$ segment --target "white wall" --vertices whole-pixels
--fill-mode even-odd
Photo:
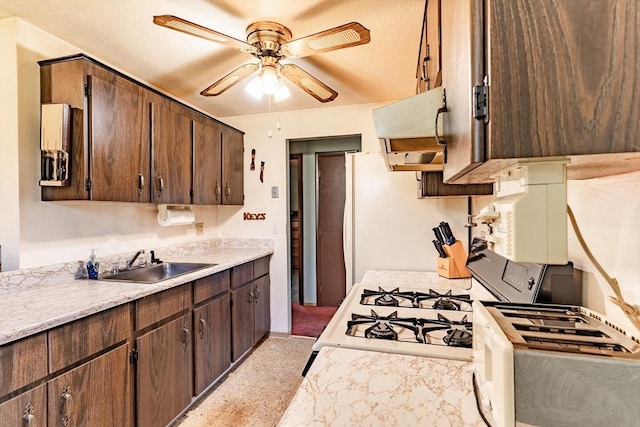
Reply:
[[[40,85],[38,61],[78,53],[80,50],[20,20],[12,18],[0,21],[0,55],[2,59],[0,69],[0,151],[1,155],[0,184],[0,243],[2,247],[2,266],[4,271],[87,258],[91,248],[99,248],[98,254],[110,254],[169,245],[197,239],[209,239],[217,236],[217,207],[196,207],[196,221],[204,223],[205,234],[196,237],[194,226],[162,228],[156,221],[156,206],[149,204],[67,202],[41,202],[38,183],[40,170],[39,135],[40,105]]]
[[[640,171],[630,174],[587,180],[569,181],[567,200],[576,218],[577,223],[586,242],[594,256],[610,277],[616,278],[620,286],[624,299],[629,303],[640,305]],[[632,327],[620,309],[607,299],[615,294],[582,249],[569,222],[568,227],[569,259],[574,262],[574,266],[583,271],[583,304],[610,317],[617,323],[628,328]]]
[[[414,173],[388,172],[381,157],[379,141],[375,136],[371,111],[381,104],[363,104],[350,106],[307,110],[280,114],[282,129],[274,132],[272,139],[267,138],[269,123],[267,114],[227,117],[222,120],[245,132],[245,205],[243,209],[220,208],[219,224],[221,236],[273,238],[275,247],[271,265],[272,291],[272,330],[280,332],[290,331],[290,302],[288,239],[288,201],[286,196],[288,165],[287,140],[358,134],[362,135],[362,150],[355,167],[354,198],[354,238],[356,242],[356,253],[354,259],[354,281],[359,281],[367,269],[380,268],[436,271],[436,254],[430,243],[433,239],[431,229],[442,220],[450,221],[457,235],[467,244],[463,225],[466,220],[466,199],[446,200],[418,200]],[[251,151],[256,148],[256,169],[262,160],[266,162],[265,183],[258,182],[258,171],[249,171]],[[243,212],[255,213],[267,212],[266,221],[243,221]],[[269,192],[272,186],[280,187],[280,198],[272,199]],[[275,113],[271,121],[275,124]]]

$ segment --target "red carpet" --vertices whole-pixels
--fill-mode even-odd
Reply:
[[[292,335],[314,337],[318,337],[335,312],[337,308],[333,307],[319,306],[321,307],[311,306],[302,306],[297,302],[292,302]]]

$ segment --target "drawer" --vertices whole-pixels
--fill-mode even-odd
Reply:
[[[258,259],[254,261],[254,278],[258,278],[263,276],[269,273],[269,270],[270,256],[265,256],[265,257]]]
[[[137,318],[136,331],[144,328],[191,307],[191,282],[171,289],[142,298],[136,302]]]
[[[47,366],[47,344],[46,333],[41,333],[6,345],[0,346],[0,397],[5,395],[45,377],[48,373]]]
[[[227,270],[196,280],[194,284],[194,304],[196,304],[206,300],[209,298],[229,290],[230,286],[230,270]]]
[[[243,285],[252,281],[254,276],[253,271],[253,262],[250,262],[233,267],[231,271],[231,285],[233,289],[235,289]]]
[[[125,304],[61,326],[49,331],[50,372],[53,373],[70,365],[95,354],[106,348],[130,338],[133,329],[130,304]]]

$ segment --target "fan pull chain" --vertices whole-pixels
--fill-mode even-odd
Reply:
[[[268,101],[268,121],[269,127],[268,134],[268,138],[272,138],[271,121],[271,96],[267,95]]]
[[[276,101],[277,114],[277,118],[276,127],[277,131],[279,131],[281,130],[280,119],[280,114],[279,116],[280,111],[279,106],[279,102]]]

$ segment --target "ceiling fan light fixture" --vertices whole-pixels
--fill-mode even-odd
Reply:
[[[261,100],[264,93],[263,87],[263,83],[261,77],[262,76],[257,76],[250,80],[250,81],[245,88],[245,91],[258,100]]]
[[[274,98],[276,102],[278,102],[282,101],[291,97],[291,93],[288,88],[280,78],[278,85],[278,87],[274,95]]]
[[[278,88],[279,80],[275,66],[268,65],[263,67],[261,75],[262,87],[265,94],[270,95],[275,94]]]

